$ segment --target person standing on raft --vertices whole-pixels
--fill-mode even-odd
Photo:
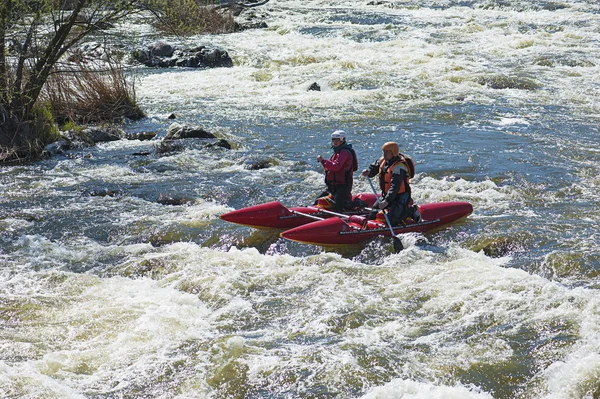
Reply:
[[[356,154],[351,144],[347,144],[344,130],[336,130],[331,135],[333,154],[329,160],[324,159],[321,155],[316,156],[317,161],[322,165],[325,171],[325,182],[327,186],[327,190],[320,195],[315,204],[325,208],[332,208],[339,212],[343,212],[345,208],[353,207],[351,191],[353,184],[353,172],[358,170],[358,162]]]

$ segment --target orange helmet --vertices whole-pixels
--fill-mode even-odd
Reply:
[[[392,152],[392,154],[394,157],[398,155],[399,153],[399,147],[397,143],[395,142],[385,142],[382,147],[382,151],[384,151],[388,150]]]

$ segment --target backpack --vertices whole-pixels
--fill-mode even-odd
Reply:
[[[352,171],[354,172],[358,170],[358,162],[356,153],[354,149],[350,147],[346,149],[348,149],[351,152],[353,160],[352,163]]]
[[[414,161],[410,156],[399,153],[399,154],[406,162],[407,167],[408,165],[408,174],[410,178],[414,178],[416,170],[415,169],[415,165]]]

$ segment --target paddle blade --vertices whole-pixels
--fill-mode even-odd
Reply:
[[[404,249],[404,247],[401,240],[398,236],[393,236],[393,244],[394,252],[397,253],[398,253]]]

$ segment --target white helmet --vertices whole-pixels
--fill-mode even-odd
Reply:
[[[331,139],[338,139],[345,140],[345,132],[342,130],[335,130],[331,135]]]

